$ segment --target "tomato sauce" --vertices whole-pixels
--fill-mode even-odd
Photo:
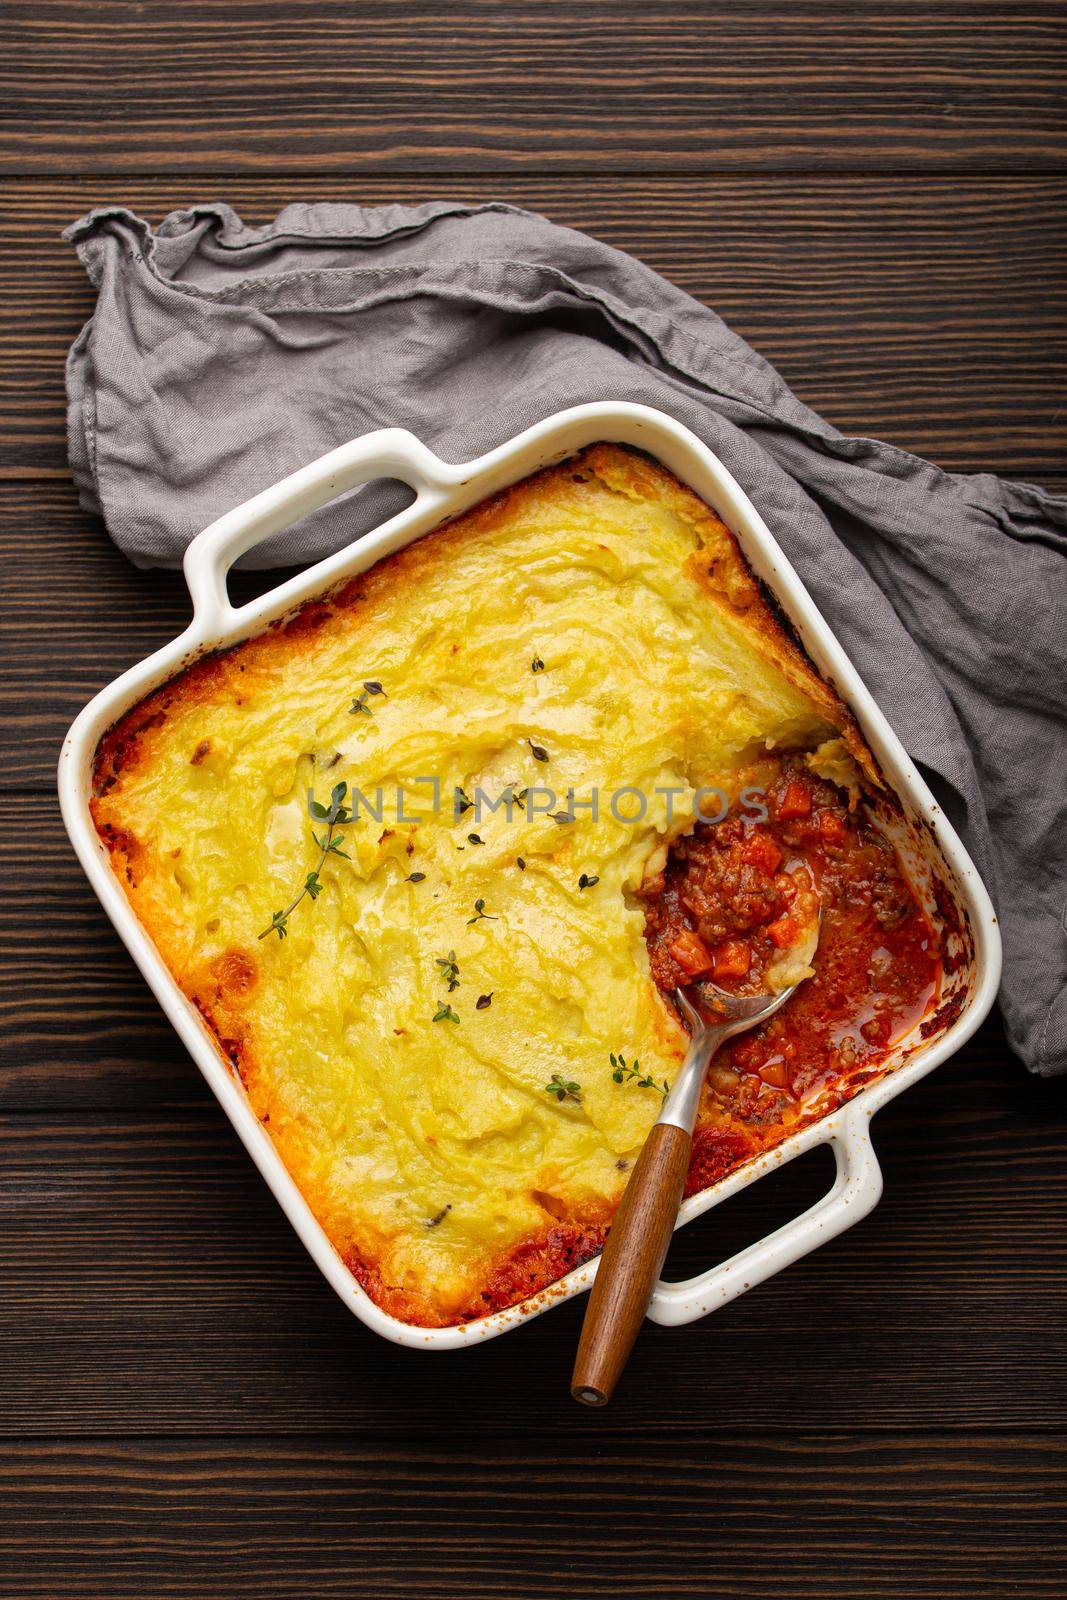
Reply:
[[[940,975],[940,945],[892,847],[862,808],[850,809],[846,793],[810,772],[798,756],[760,762],[759,799],[677,841],[662,873],[645,886],[646,934],[653,979],[667,998],[681,985],[699,1002],[703,984],[737,993],[758,993],[768,967],[802,932],[798,906],[814,885],[822,912],[813,971],[774,1018],[725,1045],[712,1064],[695,1140],[687,1193],[708,1186],[757,1152],[778,1142],[805,1118],[805,1108],[819,1095],[819,1114],[841,1103],[874,1075],[894,1042],[913,1028],[936,1000]]]

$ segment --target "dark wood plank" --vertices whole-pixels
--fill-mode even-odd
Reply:
[[[0,1107],[67,1107],[82,1110],[109,1106],[150,1107],[208,1103],[201,1079],[98,904],[67,841],[54,796],[5,796],[0,805],[0,873],[7,867],[15,874],[0,905]]]
[[[543,1600],[548,1595],[610,1600],[794,1600],[807,1594],[825,1600],[975,1600],[1038,1600],[1061,1592],[1064,1553],[1064,1441],[972,1433],[946,1442],[933,1428],[905,1440],[886,1434],[859,1440],[819,1429],[802,1440],[781,1435],[755,1440],[746,1431],[676,1431],[635,1444],[599,1445],[594,1417],[585,1446],[551,1461],[533,1461],[523,1447],[472,1438],[442,1400],[420,1439],[387,1448],[359,1436],[327,1445],[298,1437],[268,1446],[194,1440],[14,1447],[0,1469],[11,1493],[12,1520],[3,1544],[20,1586],[1,1591],[24,1600],[71,1600],[89,1593],[120,1597],[315,1600],[416,1594],[428,1600]]]
[[[0,246],[0,449],[7,473],[65,474],[64,357],[93,306],[92,290],[60,230],[95,204],[124,203],[154,220],[195,200],[224,196],[251,222],[266,220],[291,198],[356,199],[368,204],[431,198],[503,199],[535,209],[637,255],[713,308],[775,364],[804,400],[846,432],[883,437],[954,470],[988,470],[1041,481],[1062,470],[1067,453],[1067,413],[1060,403],[1067,360],[1067,182],[1058,178],[994,179],[792,177],[588,179],[511,175],[489,181],[367,177],[307,180],[294,187],[293,179],[37,181],[4,185],[0,205],[7,216]]]
[[[861,0],[849,5],[736,0],[727,7],[682,0],[651,7],[632,1],[591,10],[567,0],[477,0],[411,7],[375,0],[289,0],[282,14],[264,0],[205,1],[176,9],[160,0],[82,6],[75,0],[19,0],[8,5],[0,90],[7,112],[0,130],[0,171],[68,172],[448,170],[629,170],[830,169],[1063,170],[1067,127],[1061,93],[1064,6],[1056,0],[915,4],[913,0]]]

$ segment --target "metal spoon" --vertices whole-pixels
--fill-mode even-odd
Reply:
[[[607,1404],[631,1351],[659,1275],[675,1225],[691,1154],[692,1136],[708,1066],[723,1042],[769,1018],[785,1004],[799,984],[777,993],[738,997],[706,985],[712,991],[716,1017],[706,1020],[679,988],[674,991],[674,1001],[692,1033],[688,1052],[632,1172],[610,1229],[588,1302],[571,1384],[573,1398],[592,1407]]]

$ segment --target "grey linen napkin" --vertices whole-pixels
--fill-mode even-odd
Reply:
[[[97,310],[69,352],[69,456],[84,507],[102,514],[117,545],[138,565],[177,565],[190,539],[223,512],[334,446],[379,425],[405,426],[449,460],[468,460],[565,405],[620,398],[658,406],[686,424],[723,459],[753,499],[959,829],[999,907],[1007,955],[1001,999],[1011,1044],[1035,1073],[1067,1072],[1067,503],[1036,488],[982,475],[954,476],[882,442],[844,436],[799,402],[773,369],[713,313],[635,260],[588,237],[508,206],[435,203],[420,206],[290,205],[268,227],[248,228],[228,206],[213,203],[170,215],[156,232],[125,209],[97,210],[67,230],[98,293]],[[399,506],[396,485],[376,485],[304,522],[257,551],[256,565],[302,563],[334,550]]]

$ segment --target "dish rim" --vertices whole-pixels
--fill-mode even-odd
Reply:
[[[816,1145],[829,1142],[837,1160],[836,1182],[820,1201],[761,1241],[689,1281],[658,1284],[648,1313],[653,1320],[672,1325],[696,1319],[762,1281],[867,1214],[881,1195],[881,1178],[870,1137],[869,1121],[882,1106],[935,1068],[965,1043],[988,1013],[1000,984],[1000,932],[990,898],[964,846],[756,508],[718,457],[689,430],[664,413],[629,402],[596,402],[557,412],[472,462],[445,464],[412,434],[391,428],[360,436],[290,475],[210,525],[190,545],[183,564],[195,611],[186,631],[104,687],[77,716],[61,748],[58,778],[61,811],[72,845],[104,909],[312,1258],[349,1309],[374,1331],[406,1347],[441,1350],[467,1347],[498,1336],[592,1285],[597,1257],[525,1300],[466,1324],[429,1328],[401,1321],[379,1307],[342,1261],[293,1180],[202,1019],[164,964],[116,879],[89,811],[94,756],[101,734],[144,696],[203,654],[231,647],[498,491],[597,442],[629,444],[645,451],[689,485],[732,529],[746,559],[798,630],[806,650],[852,712],[898,798],[928,829],[955,882],[974,939],[974,982],[963,1010],[942,1034],[842,1106],[682,1203],[679,1227]],[[227,569],[247,549],[359,485],[383,477],[397,477],[415,489],[415,501],[384,524],[240,608],[231,606],[225,588]]]

